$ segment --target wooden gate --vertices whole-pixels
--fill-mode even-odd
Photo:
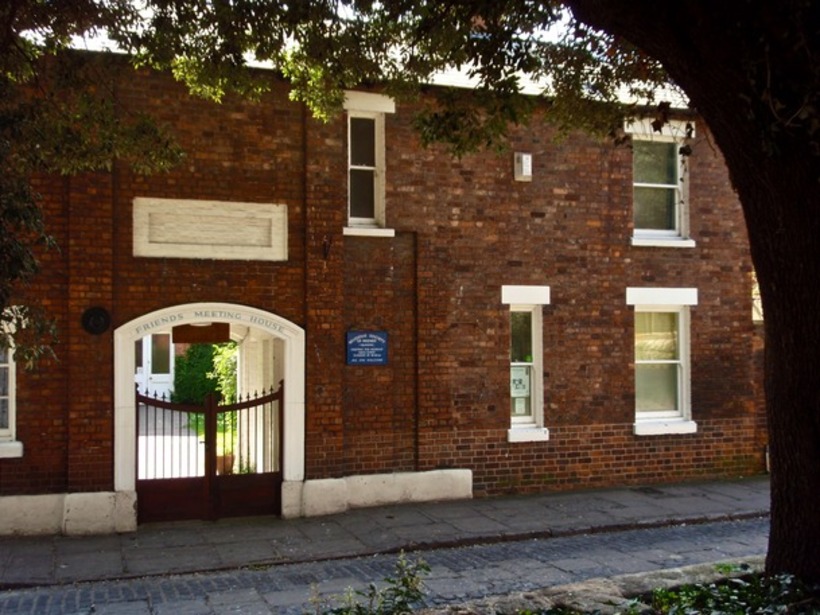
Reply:
[[[203,405],[181,404],[136,392],[137,429],[137,476],[138,522],[196,519],[214,519],[236,516],[281,514],[282,454],[282,429],[284,398],[283,382],[278,390],[229,405],[219,405],[217,396],[209,394]]]

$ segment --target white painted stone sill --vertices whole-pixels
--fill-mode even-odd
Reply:
[[[631,245],[638,247],[657,247],[680,248],[693,248],[697,246],[695,240],[682,238],[660,238],[638,237],[631,237]]]
[[[23,443],[19,441],[7,441],[5,442],[0,442],[0,458],[19,458],[23,456]]]
[[[508,442],[513,443],[549,441],[549,431],[547,428],[537,427],[529,427],[513,427],[508,430]]]
[[[345,236],[381,237],[395,237],[395,230],[393,229],[369,227],[344,227],[343,232]]]
[[[634,434],[638,436],[668,435],[671,434],[691,434],[697,432],[697,424],[695,421],[679,419],[671,419],[669,420],[652,420],[638,421],[634,423]]]

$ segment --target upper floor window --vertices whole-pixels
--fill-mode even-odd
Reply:
[[[384,174],[383,161],[377,161],[377,135],[383,139],[383,117],[363,117],[350,114],[349,119],[349,174],[348,178],[349,200],[349,220],[351,225],[368,226],[382,226],[383,202],[383,182]]]
[[[390,98],[376,94],[360,92],[347,92],[345,103],[348,121],[348,218],[346,234],[360,234],[393,235],[392,231],[385,229],[386,215],[385,190],[386,167],[385,158],[385,114],[394,112],[396,107]]]
[[[697,304],[697,289],[687,288],[628,288],[627,293],[627,304],[634,306],[635,431],[638,436],[668,433],[690,433],[696,431],[696,424],[691,420],[690,387],[689,314],[690,306]]]
[[[0,457],[18,457],[22,455],[22,444],[15,441],[16,381],[16,373],[12,349],[0,348]]]
[[[543,393],[543,331],[542,318],[543,306],[550,303],[550,291],[548,286],[502,286],[502,303],[509,305],[510,315],[510,427],[507,438],[511,442],[546,441],[550,435],[544,424]]]
[[[632,134],[633,162],[633,216],[634,232],[632,240],[633,245],[650,245],[684,247],[692,247],[695,243],[689,237],[688,170],[685,157],[680,152],[686,138],[692,136],[691,125],[676,121],[672,121],[663,127],[662,132],[655,132],[647,121],[640,121],[628,125],[626,129]]]

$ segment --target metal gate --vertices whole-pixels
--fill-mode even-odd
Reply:
[[[281,514],[282,454],[282,428],[284,397],[284,383],[277,390],[227,405],[219,405],[217,395],[208,395],[203,405],[181,404],[136,392],[137,429],[137,478],[138,522],[196,519],[215,519],[235,516]]]

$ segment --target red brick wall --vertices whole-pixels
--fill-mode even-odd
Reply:
[[[346,212],[345,128],[341,123],[321,124],[310,119],[306,125],[306,175],[303,179],[306,187],[306,230],[302,239],[306,244],[307,262],[305,283],[306,293],[306,436],[305,450],[306,478],[341,476],[344,472],[344,427],[342,417],[342,375],[344,342],[342,297],[343,291],[343,254],[344,242],[342,234]]]
[[[0,460],[0,494],[109,489],[113,487],[112,330],[137,316],[175,304],[202,301],[238,302],[270,311],[306,328],[306,477],[311,478],[446,467],[472,468],[477,495],[711,477],[761,471],[763,441],[748,280],[749,262],[742,216],[720,159],[700,126],[690,163],[691,233],[698,246],[693,249],[631,247],[631,158],[628,150],[579,133],[559,142],[543,121],[513,132],[510,152],[485,152],[454,160],[440,148],[422,149],[412,127],[412,108],[403,106],[387,118],[387,224],[397,231],[395,239],[343,236],[346,213],[346,130],[344,118],[325,124],[311,120],[279,84],[258,103],[230,99],[220,105],[190,98],[169,77],[124,71],[116,88],[122,114],[145,110],[173,129],[187,156],[172,172],[145,177],[116,164],[112,172],[41,182],[49,225],[63,249],[44,256],[44,271],[31,291],[41,293],[58,318],[61,334],[59,362],[20,377],[18,432],[27,449],[24,459]],[[283,203],[288,206],[289,260],[282,263],[133,257],[132,204],[136,196]],[[624,300],[627,286],[697,287],[700,301],[691,311],[692,411],[698,434],[638,438],[631,433],[634,414],[632,310]],[[549,442],[509,444],[509,310],[501,302],[501,285],[550,285],[553,302],[544,308],[544,410]],[[380,367],[345,366],[345,332],[354,329],[385,330],[389,336],[389,363]],[[110,331],[94,337],[80,327],[81,312],[96,304],[110,310],[113,321]],[[513,150],[533,153],[533,182],[513,182]]]
[[[69,367],[65,361],[43,360],[35,371],[27,371],[21,366],[17,366],[17,438],[24,443],[24,458],[0,459],[0,494],[21,494],[65,491],[67,483],[68,418],[66,414],[66,384]],[[30,286],[18,289],[20,300],[32,299],[41,303],[51,316],[56,317],[60,340],[54,347],[59,356],[65,347],[69,322],[67,315],[68,296],[63,290],[68,282],[68,267],[65,257],[65,249],[67,245],[68,215],[58,207],[45,213],[48,230],[64,250],[52,250],[38,254],[41,271]],[[69,183],[68,179],[39,177],[34,181],[34,188],[46,202],[63,203],[67,198]]]
[[[170,128],[187,154],[181,164],[170,172],[146,176],[133,173],[122,164],[115,164],[112,172],[83,175],[48,184],[43,196],[48,228],[56,237],[62,251],[44,256],[43,270],[31,292],[44,294],[59,322],[58,365],[44,364],[36,375],[20,374],[17,431],[26,448],[24,458],[0,461],[0,494],[113,489],[113,330],[137,316],[176,304],[203,301],[237,302],[271,311],[298,324],[305,325],[305,209],[303,112],[301,106],[290,102],[281,85],[258,103],[229,99],[219,105],[186,96],[182,87],[167,76],[123,71],[117,84],[117,103],[124,117],[139,111],[148,112]],[[132,202],[137,196],[282,203],[288,206],[289,260],[284,263],[133,257]],[[102,336],[84,332],[79,321],[86,308],[99,305],[110,311],[113,325]]]
[[[631,247],[631,151],[579,134],[558,142],[542,122],[516,132],[510,152],[474,154],[457,161],[438,148],[422,149],[412,129],[409,108],[387,117],[387,225],[415,237],[415,272],[401,266],[410,257],[391,252],[398,240],[346,237],[345,299],[351,326],[367,319],[388,325],[395,319],[417,318],[416,348],[391,349],[391,368],[365,368],[346,378],[345,415],[346,435],[366,425],[347,471],[355,473],[403,469],[390,454],[392,439],[405,423],[389,428],[389,417],[412,412],[392,395],[397,386],[415,390],[419,425],[416,468],[472,467],[477,494],[699,478],[758,472],[763,468],[759,406],[751,383],[758,377],[752,346],[751,298],[747,280],[750,267],[742,216],[721,161],[701,126],[690,162],[691,236],[698,242],[695,249]],[[633,312],[624,299],[627,286],[697,287],[700,301],[691,311],[692,414],[699,427],[697,435],[634,437]],[[550,285],[553,303],[544,308],[544,372],[545,422],[551,433],[549,443],[507,443],[509,310],[501,302],[501,285]],[[533,153],[534,175],[531,184],[512,181],[512,151]],[[417,285],[416,311],[388,303],[397,284]],[[418,371],[397,369],[396,361],[417,362]],[[391,272],[381,283],[374,270]],[[370,379],[390,386],[367,386]],[[384,248],[363,247],[382,241]],[[364,417],[351,417],[367,407]]]
[[[438,432],[425,441],[422,448],[437,459],[448,460],[435,467],[471,467],[474,472],[474,493],[480,496],[631,484],[669,482],[739,476],[760,470],[760,451],[754,442],[754,420],[707,420],[698,421],[698,434],[643,437],[633,436],[631,424],[597,424],[550,427],[550,442],[527,445],[507,443],[495,430],[455,430]]]
[[[410,233],[400,233],[394,239],[374,238],[346,238],[345,247],[344,313],[346,331],[365,330],[385,331],[388,335],[388,364],[383,366],[350,365],[344,368],[344,385],[343,406],[345,473],[350,474],[391,471],[411,471],[415,469],[416,452],[417,412],[415,384],[416,317],[415,302],[415,236]]]

